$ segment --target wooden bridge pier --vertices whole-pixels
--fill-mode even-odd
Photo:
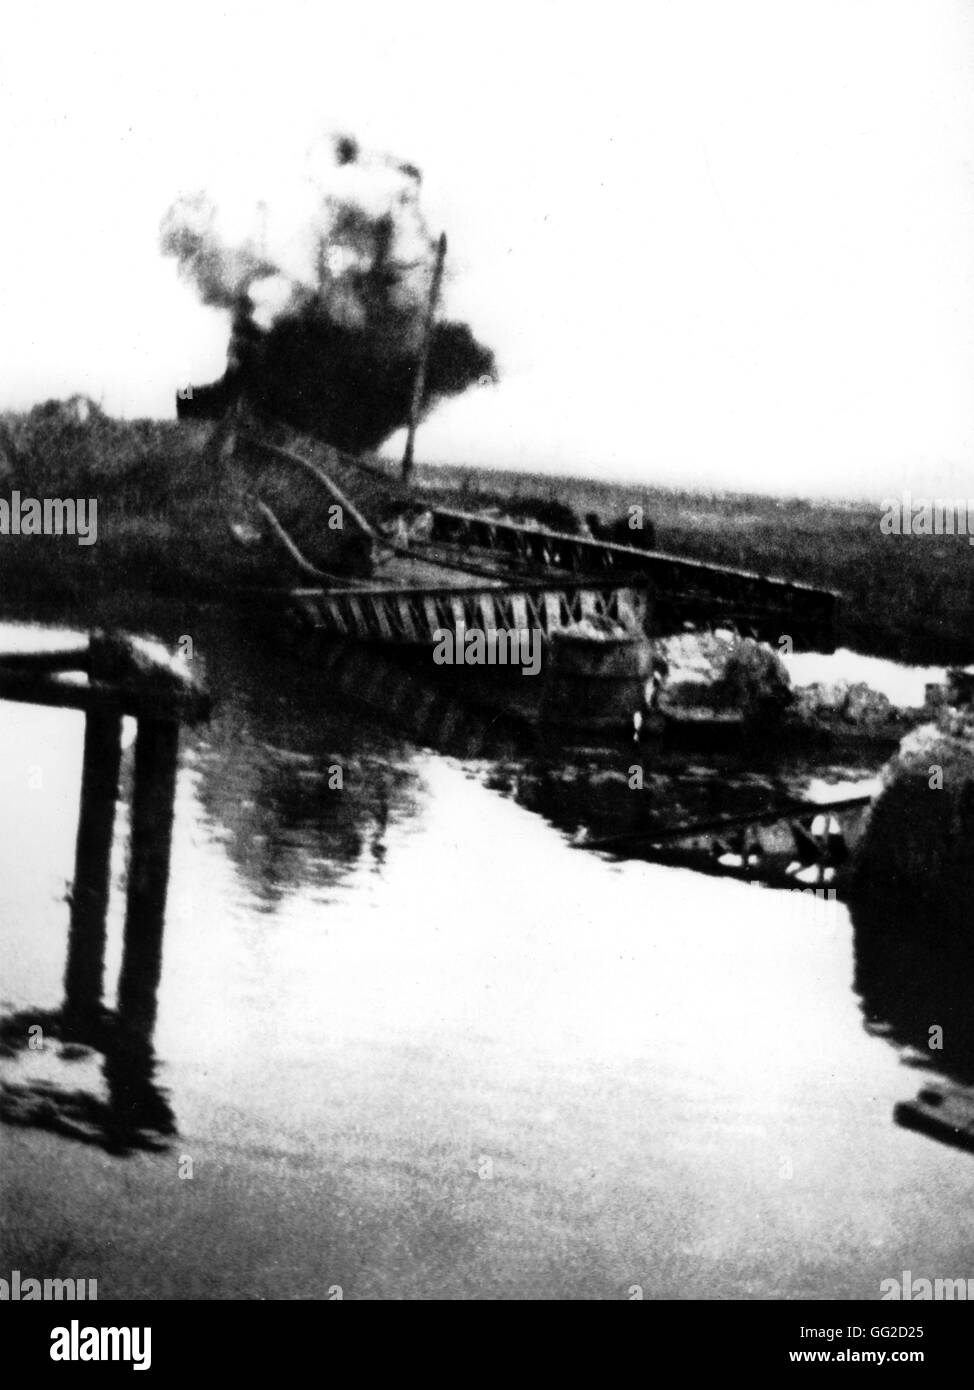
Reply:
[[[119,710],[91,710],[86,718],[81,794],[65,980],[65,1022],[74,1030],[83,1029],[98,1018],[102,1004],[107,913],[110,889],[111,856],[121,755],[122,716]]]
[[[131,1036],[148,1040],[154,1027],[168,883],[180,726],[208,716],[209,697],[163,647],[134,638],[94,633],[85,645],[75,641],[68,647],[0,653],[0,698],[84,710],[86,718],[79,815],[66,968],[63,1019],[66,1031],[77,1037],[94,1034],[102,1017],[106,939],[115,815],[121,762],[123,717],[128,714],[137,719],[123,958],[118,987],[117,1022]]]
[[[176,720],[144,719],[139,722],[135,752],[135,772],[131,816],[131,834],[123,956],[118,988],[117,1009],[120,1022],[133,1033],[148,1037],[154,1028],[157,992],[161,974],[163,933],[168,885],[180,726]]]

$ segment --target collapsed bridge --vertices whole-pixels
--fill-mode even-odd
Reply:
[[[286,447],[261,430],[237,433],[231,451],[240,488],[260,518],[265,540],[280,555],[282,587],[290,587],[303,613],[316,608],[316,627],[369,642],[391,637],[398,627],[387,611],[400,593],[410,611],[424,588],[439,602],[453,595],[459,613],[472,586],[521,593],[540,589],[563,595],[592,588],[613,608],[612,591],[623,593],[629,606],[633,589],[645,592],[644,627],[650,636],[672,635],[690,624],[698,628],[732,623],[739,631],[776,645],[786,635],[794,650],[834,651],[837,596],[833,591],[756,572],[437,505],[427,506],[421,490],[404,488],[394,469],[375,460],[363,460],[304,436],[288,435]],[[336,505],[343,515],[340,533],[332,528]]]

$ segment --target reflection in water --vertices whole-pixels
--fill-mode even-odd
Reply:
[[[333,890],[365,856],[381,865],[388,824],[414,815],[420,788],[409,747],[386,732],[363,705],[341,699],[342,677],[347,688],[354,684],[354,659],[331,667],[277,641],[239,632],[215,634],[206,644],[208,681],[218,698],[210,726],[198,736],[194,765],[199,777],[199,798],[214,823],[221,829],[228,854],[265,909],[271,909],[299,884]]]
[[[115,1249],[104,1257],[120,1289],[212,1296],[215,1268],[226,1296],[319,1296],[343,1260],[352,1296],[621,1296],[637,1280],[654,1296],[875,1297],[883,1272],[910,1267],[909,1244],[933,1233],[950,1255],[970,1233],[955,1211],[967,1171],[956,1155],[893,1131],[888,1119],[903,1082],[891,1049],[864,1033],[851,986],[850,930],[845,908],[634,862],[650,828],[673,821],[761,811],[823,782],[874,774],[875,764],[823,767],[807,757],[657,748],[599,739],[565,746],[460,703],[457,690],[360,651],[286,649],[237,617],[164,614],[157,635],[171,644],[189,632],[217,703],[211,725],[185,736],[179,786],[173,878],[157,1029],[140,1049],[109,1027],[79,1043],[48,1006],[58,999],[67,912],[53,900],[71,856],[69,826],[41,891],[25,888],[5,924],[8,1087],[4,1117],[120,1152],[167,1143],[178,1119],[182,1144],[226,1178],[218,1199],[157,1212],[159,1184],[99,1163],[96,1183],[111,1190]],[[969,962],[885,953],[856,926],[856,980],[869,1018],[902,1045],[924,1047],[930,1024],[944,1025],[943,1069],[957,1079],[970,1073],[959,981],[970,979]],[[572,846],[583,832],[589,845],[628,836],[614,861]],[[90,1166],[79,1162],[74,1214],[92,1192]],[[33,1055],[26,1030],[39,1022],[56,1045]],[[480,1181],[482,1155],[494,1162],[498,1182]],[[29,1196],[40,1211],[48,1198],[36,1183]]]
[[[511,795],[523,806],[538,813],[582,843],[619,845],[627,855],[638,854],[641,840],[650,856],[649,836],[670,826],[734,814],[759,814],[792,795],[802,772],[798,766],[789,773],[778,765],[757,768],[732,755],[700,761],[663,750],[645,751],[626,747],[576,750],[568,759],[553,757],[532,759],[515,766],[495,768],[488,784]]]
[[[21,1061],[29,1074],[22,1079],[5,1080],[0,1088],[0,1119],[7,1123],[44,1129],[87,1144],[97,1145],[117,1156],[140,1150],[158,1150],[166,1147],[166,1138],[176,1133],[175,1119],[165,1094],[155,1083],[156,1061],[150,1039],[123,1026],[115,1015],[106,1010],[100,1019],[90,1021],[82,1032],[66,1022],[61,1011],[25,1009],[0,1020],[0,1056]],[[77,1085],[67,1085],[66,1076],[70,1069],[81,1072]],[[54,1043],[58,1043],[56,1064],[51,1061]]]
[[[845,783],[847,795],[876,770],[867,759],[823,764],[810,749],[785,750],[748,743],[695,749],[635,741],[631,735],[583,735],[548,729],[513,718],[507,682],[486,679],[497,672],[452,672],[375,648],[303,638],[288,646],[279,632],[222,625],[205,636],[208,681],[219,700],[211,727],[199,735],[194,765],[199,774],[199,794],[241,876],[266,911],[303,885],[328,896],[364,861],[382,864],[388,828],[418,815],[424,800],[416,748],[426,748],[458,760],[484,785],[545,818],[577,845],[613,855],[727,873],[725,851],[746,850],[747,828],[709,837],[704,846],[653,845],[653,836],[679,825],[776,813],[806,795],[813,781],[821,791]],[[764,830],[761,841],[773,847],[763,867],[747,853],[745,877],[773,884],[791,883],[784,870],[801,862],[801,829],[783,821],[777,834]]]
[[[974,1085],[974,1013],[971,1009],[970,996],[974,950],[970,934],[950,938],[923,931],[921,923],[912,931],[881,930],[866,927],[854,915],[855,945],[855,990],[860,994],[867,1029],[884,1036],[897,1048],[908,1049],[911,1063],[935,1070],[962,1084]],[[942,1029],[942,1041],[938,1033],[931,1029]]]
[[[214,689],[234,692],[232,706],[218,711],[200,749],[201,798],[228,833],[230,853],[266,902],[276,902],[295,882],[334,885],[368,852],[380,862],[386,825],[418,813],[420,789],[415,769],[415,744],[463,761],[483,784],[539,814],[577,842],[627,857],[660,858],[649,837],[678,823],[767,812],[804,794],[814,776],[821,784],[854,781],[874,771],[869,763],[824,765],[808,753],[746,747],[699,750],[635,743],[630,736],[568,736],[511,718],[508,691],[498,682],[496,707],[491,711],[489,673],[478,670],[476,685],[421,663],[396,660],[382,651],[348,644],[304,641],[295,649],[266,643],[243,654],[240,645],[211,647],[210,682]]]
[[[662,825],[736,812],[761,812],[801,790],[811,773],[809,764],[775,757],[762,764],[753,751],[699,754],[637,746],[627,739],[567,743],[494,711],[462,702],[463,685],[439,680],[428,667],[398,662],[381,653],[338,644],[288,646],[250,623],[205,614],[193,621],[198,657],[217,703],[209,726],[184,735],[183,762],[214,839],[232,863],[253,909],[267,913],[303,889],[329,898],[356,867],[383,868],[388,833],[415,818],[425,802],[417,746],[426,746],[461,761],[478,781],[541,816],[573,839],[632,841],[622,853],[654,857],[645,835]],[[50,1128],[119,1153],[161,1142],[175,1131],[175,1118],[157,1081],[152,1039],[157,979],[161,961],[135,961],[152,986],[138,1017],[120,1017],[104,1008],[96,1019],[65,1019],[59,1012],[22,1008],[2,1024],[3,1051],[23,1064],[4,1092],[2,1116],[12,1122]],[[28,1043],[29,1029],[40,1022],[48,1040],[61,1041],[57,1074],[46,1048],[39,1074]],[[122,782],[123,822],[132,791],[127,775]],[[93,1081],[87,1091],[60,1064]],[[176,816],[188,812],[184,783]],[[175,629],[160,635],[172,644],[181,634]],[[89,1075],[100,1057],[100,1076]]]
[[[974,829],[969,743],[946,733],[950,720],[945,718],[942,735],[927,727],[906,741],[884,775],[884,792],[874,805],[851,880],[849,899],[855,933],[856,987],[861,995],[867,1027],[887,1035],[909,1064],[938,1074],[938,1080],[926,1086],[915,1101],[899,1103],[894,1114],[899,1122],[961,1147],[974,1148],[974,1018],[970,1005],[974,942],[970,918]],[[940,770],[943,789],[932,794],[930,772]]]
[[[755,747],[694,749],[635,744],[626,738],[579,741],[546,739],[545,732],[510,719],[502,707],[490,716],[481,685],[476,704],[465,702],[462,683],[441,681],[427,669],[399,663],[380,652],[332,643],[282,653],[261,685],[259,699],[235,700],[234,717],[216,725],[201,763],[203,801],[230,832],[229,851],[265,902],[277,901],[295,882],[334,883],[368,851],[381,863],[386,826],[418,812],[419,787],[404,738],[464,761],[482,784],[540,815],[581,846],[590,845],[618,855],[707,868],[696,851],[653,848],[650,836],[673,825],[766,813],[806,794],[810,784],[853,783],[876,772],[869,762],[823,765],[812,753]],[[961,941],[939,942],[907,934],[895,940],[856,925],[856,984],[870,1031],[889,1036],[915,1063],[933,1067],[962,1084],[974,1082],[974,1021],[967,1002],[972,952]],[[800,854],[801,828],[781,821],[782,863]],[[790,880],[749,859],[741,873],[781,885]],[[943,1049],[930,1053],[930,1028],[943,1027]],[[341,792],[327,784],[337,766],[344,778]],[[733,834],[713,842],[733,848]],[[244,672],[237,689],[253,689]]]
[[[854,908],[855,988],[861,997],[866,1028],[901,1050],[904,1063],[934,1074],[934,1082],[924,1087],[914,1101],[898,1103],[893,1114],[900,1125],[926,1133],[957,1147],[974,1150],[974,1014],[971,1009],[971,982],[974,977],[974,941],[971,934],[939,930],[937,923],[878,921]]]

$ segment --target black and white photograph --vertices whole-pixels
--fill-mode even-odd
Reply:
[[[776,1318],[775,1370],[803,1363],[931,1364],[936,1341],[923,1318],[958,1328],[974,1284],[974,12],[972,0],[497,0],[485,7],[426,0],[91,3],[7,7],[0,51],[0,1294],[7,1330],[36,1314],[40,1361],[188,1367],[177,1331],[204,1305],[237,1305],[241,1341],[282,1303],[618,1301],[697,1305],[688,1335],[705,1345],[719,1305],[739,1305],[753,1348]]]

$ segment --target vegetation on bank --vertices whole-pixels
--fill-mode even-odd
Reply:
[[[111,418],[85,397],[48,402],[25,414],[0,413],[0,497],[9,500],[15,490],[24,498],[88,499],[97,502],[97,541],[81,546],[72,535],[0,535],[0,593],[7,609],[34,603],[47,609],[61,601],[77,602],[126,589],[202,597],[248,581],[247,556],[235,542],[227,523],[227,507],[210,451],[212,426],[148,420],[124,421]]]
[[[593,512],[610,522],[638,505],[655,526],[658,549],[838,589],[842,595],[839,642],[868,653],[915,662],[966,663],[974,662],[974,550],[964,536],[882,535],[879,501],[848,504],[727,493],[713,494],[505,471],[428,465],[417,468],[416,485],[429,502],[469,510],[491,507],[556,519],[569,507],[579,518]],[[73,536],[0,536],[0,590],[8,609],[79,601],[126,589],[208,599],[267,580],[258,563],[236,542],[229,526],[228,499],[215,460],[212,424],[114,420],[82,397],[48,403],[25,414],[0,414],[0,497],[81,498],[97,500],[98,542],[84,547]]]

